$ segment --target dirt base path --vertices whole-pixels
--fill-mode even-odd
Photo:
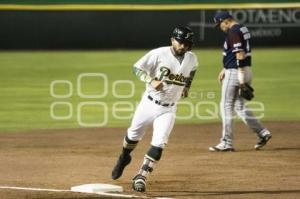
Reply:
[[[209,152],[208,147],[217,144],[219,140],[221,128],[220,124],[176,125],[161,159],[148,181],[147,193],[141,196],[154,197],[225,199],[248,199],[256,198],[285,199],[300,198],[300,122],[269,122],[265,124],[273,133],[273,137],[269,144],[261,151],[255,151],[253,147],[256,142],[256,136],[252,133],[241,123],[237,123],[235,127],[235,144],[236,152],[218,153]],[[72,186],[91,183],[109,183],[123,186],[126,194],[135,194],[131,189],[131,180],[138,170],[149,145],[151,137],[151,130],[133,153],[133,161],[126,169],[122,177],[116,181],[111,180],[111,170],[120,152],[125,128],[49,130],[6,134],[0,133],[0,186],[29,187],[60,189],[68,189]],[[46,199],[97,198],[106,198],[95,195],[64,193],[12,190],[0,188],[0,199],[32,199],[42,198]]]

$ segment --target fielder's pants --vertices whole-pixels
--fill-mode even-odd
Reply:
[[[259,135],[264,128],[259,121],[253,114],[251,110],[248,109],[245,105],[245,100],[238,96],[238,88],[239,84],[238,77],[238,69],[225,69],[225,77],[222,83],[222,92],[220,105],[220,109],[222,120],[222,136],[221,141],[229,145],[233,145],[233,123],[234,111],[241,118],[246,125]],[[251,84],[252,75],[250,67],[245,67],[245,81]]]

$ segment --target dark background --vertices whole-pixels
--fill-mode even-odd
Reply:
[[[189,25],[200,22],[208,26],[204,29],[196,26],[191,26],[195,33],[195,47],[221,47],[224,35],[217,29],[212,27],[212,18],[217,10],[210,10],[202,11],[198,10],[184,11],[16,11],[0,11],[0,49],[6,50],[7,49],[101,49],[124,48],[151,48],[169,44],[170,35],[174,27],[180,25]],[[280,36],[273,36],[253,37],[253,42],[255,46],[300,46],[300,24],[295,23],[295,27],[280,27]],[[256,24],[260,27],[249,27],[252,31],[260,29],[265,30],[279,27],[268,27],[263,24]],[[300,10],[296,15],[300,20]]]

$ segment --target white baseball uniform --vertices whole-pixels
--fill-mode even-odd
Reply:
[[[130,127],[128,128],[127,135],[130,140],[137,141],[141,140],[145,133],[146,127],[153,123],[153,135],[151,145],[158,147],[164,148],[165,144],[167,144],[170,133],[174,125],[176,115],[177,103],[180,100],[182,92],[186,84],[186,81],[192,71],[195,71],[198,65],[197,57],[190,51],[186,52],[182,60],[178,60],[173,54],[170,45],[166,47],[160,47],[149,52],[134,64],[134,67],[146,72],[151,77],[163,81],[163,90],[158,91],[152,87],[150,83],[146,83],[146,90],[136,110]]]

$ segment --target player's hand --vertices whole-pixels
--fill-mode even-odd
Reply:
[[[185,98],[188,97],[189,89],[189,88],[184,87],[183,91],[182,92],[181,97]]]
[[[162,90],[163,86],[163,82],[161,81],[156,80],[152,80],[151,83],[152,87],[158,91]]]
[[[219,74],[218,79],[221,84],[222,82],[225,77],[225,70],[223,69]]]

